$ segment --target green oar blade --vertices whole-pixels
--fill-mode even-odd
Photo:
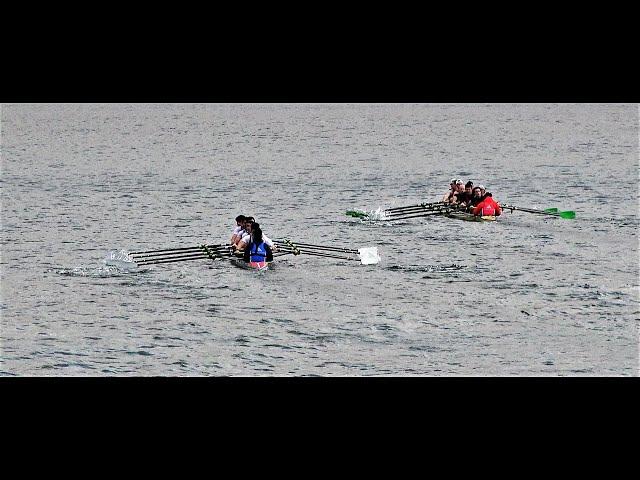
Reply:
[[[547,208],[549,209],[544,209],[545,212],[550,213],[556,213],[558,212],[558,208]]]
[[[351,216],[355,218],[359,218],[362,219],[368,217],[369,215],[363,212],[355,210],[347,210],[346,213],[346,215]]]
[[[559,216],[562,218],[567,219],[575,219],[576,215],[575,216],[575,211],[562,211],[564,212],[559,212]]]

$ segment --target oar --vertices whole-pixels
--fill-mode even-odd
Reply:
[[[345,260],[350,261],[361,261],[358,259],[352,258],[335,255],[327,253],[318,252],[312,251],[306,251],[300,250],[298,254],[295,250],[290,250],[286,252],[289,253],[293,253],[294,255],[305,254],[303,255],[318,256],[332,258]]]
[[[406,210],[398,212],[392,212],[383,214],[390,218],[403,215],[416,213],[427,212],[437,212],[455,207],[455,205],[451,204],[436,206],[423,209],[419,208],[411,210]]]
[[[129,253],[129,255],[138,256],[162,255],[166,254],[181,253],[198,250],[202,250],[203,248],[212,249],[228,249],[233,247],[230,245],[208,245],[202,244],[188,247],[173,249],[160,250],[156,251],[140,252],[135,252]]]
[[[451,208],[444,209],[431,211],[415,214],[393,217],[382,220],[385,221],[393,221],[409,219],[414,218],[424,217],[436,215],[446,215],[452,212],[464,211],[464,207],[460,208],[455,208],[451,207]]]
[[[276,240],[273,242],[279,247],[285,247],[297,248],[301,250],[323,250],[344,253],[358,253],[358,249],[352,249],[341,247],[335,247],[322,245],[318,245],[308,244],[296,242]]]
[[[445,202],[433,202],[431,203],[423,203],[416,205],[401,207],[396,207],[390,208],[383,210],[386,212],[390,212],[408,209],[421,207],[422,208],[427,208],[440,205],[446,205],[449,203]]]
[[[130,255],[135,262],[142,261],[159,260],[184,255],[196,255],[201,254],[211,256],[215,256],[228,253],[232,250],[223,248],[196,248],[188,251],[168,252],[160,254]]]
[[[530,213],[546,215],[553,216],[557,216],[561,218],[568,219],[575,219],[576,216],[575,211],[558,211],[555,208],[551,209],[541,210],[519,207],[511,205],[501,205],[502,209],[517,210],[526,212]]]
[[[232,254],[230,250],[215,249],[211,249],[203,245],[199,250],[178,252],[174,252],[170,254],[165,254],[153,256],[147,255],[141,257],[140,259],[134,256],[133,259],[135,263],[140,265],[145,264],[164,263],[189,260],[202,258],[215,260],[216,259],[226,257],[231,257]]]
[[[421,211],[444,207],[450,204],[443,202],[434,202],[432,203],[424,203],[416,205],[401,207],[396,207],[383,210],[382,214],[386,216],[394,215],[398,215],[415,211]],[[373,215],[363,211],[357,210],[347,210],[346,215],[356,218],[364,219]]]
[[[273,256],[274,258],[286,255],[288,255],[292,254],[296,255],[296,253],[294,251],[290,250],[282,250],[278,252],[273,254]]]
[[[324,245],[310,244],[306,243],[302,243],[286,239],[284,240],[275,240],[274,242],[277,244],[293,246],[303,248],[311,248],[331,250],[335,251],[353,253],[357,253],[357,249],[352,249],[344,247],[336,247]]]
[[[364,219],[370,216],[370,215],[365,212],[357,210],[347,210],[345,215],[350,216],[356,218]]]
[[[213,260],[225,258],[222,256],[212,258],[207,255],[203,254],[198,255],[191,255],[176,257],[170,257],[158,259],[147,260],[143,260],[135,263],[140,266],[147,265],[165,263],[169,263],[185,261],[196,260]],[[226,255],[227,259],[232,257],[230,255]]]
[[[322,250],[322,248],[315,248],[316,247],[323,247],[321,246],[312,246],[313,248],[303,246],[311,244],[294,244],[290,241],[287,240],[286,243],[281,244],[280,247],[283,251],[297,255],[310,255],[349,260],[359,261],[364,265],[376,264],[381,260],[376,247],[365,247],[357,249],[353,249],[330,247],[325,248],[336,248],[333,250]],[[341,253],[345,253],[357,255],[360,259],[349,258],[342,256],[333,255],[332,252]]]
[[[196,246],[167,249],[132,252],[129,253],[130,256],[142,256],[148,254],[159,254],[167,252],[178,252],[183,251],[198,250],[202,248],[201,244]],[[205,245],[209,248],[226,248],[229,246],[221,244],[215,245]]]
[[[179,258],[183,256],[193,256],[202,255],[206,256],[210,258],[215,257],[230,255],[230,251],[218,250],[210,250],[209,252],[203,251],[199,251],[183,252],[170,255],[163,255],[144,257],[131,257],[133,261],[137,263],[142,262],[153,261],[167,259]]]

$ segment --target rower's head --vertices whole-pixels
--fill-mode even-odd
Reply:
[[[473,188],[472,192],[474,197],[481,197],[482,195],[482,194],[481,190],[479,186],[477,186]]]
[[[465,192],[469,194],[473,193],[472,192],[473,187],[473,183],[472,181],[468,181],[465,185]]]
[[[246,217],[243,215],[238,215],[235,219],[237,226],[244,226],[245,220]]]
[[[455,185],[455,189],[459,192],[465,191],[464,190],[464,185],[462,180],[460,179],[456,179]]]
[[[456,178],[452,178],[450,182],[450,186],[453,188],[455,188],[457,178],[456,180]]]
[[[257,244],[262,243],[262,231],[258,224],[254,223],[252,228],[251,235],[253,242]]]
[[[251,224],[255,222],[255,220],[253,217],[247,216],[246,215],[244,222],[245,229],[246,229],[251,227]]]
[[[478,185],[478,188],[480,188],[482,196],[483,195],[484,195],[486,191],[485,187],[482,185]]]

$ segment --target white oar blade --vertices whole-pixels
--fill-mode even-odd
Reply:
[[[359,254],[361,262],[364,265],[377,264],[381,259],[379,255],[376,247],[367,247],[358,249]]]

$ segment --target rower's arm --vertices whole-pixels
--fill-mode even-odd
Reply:
[[[270,238],[263,234],[262,238],[266,245],[270,247],[273,251],[277,251],[277,247],[276,246]]]

